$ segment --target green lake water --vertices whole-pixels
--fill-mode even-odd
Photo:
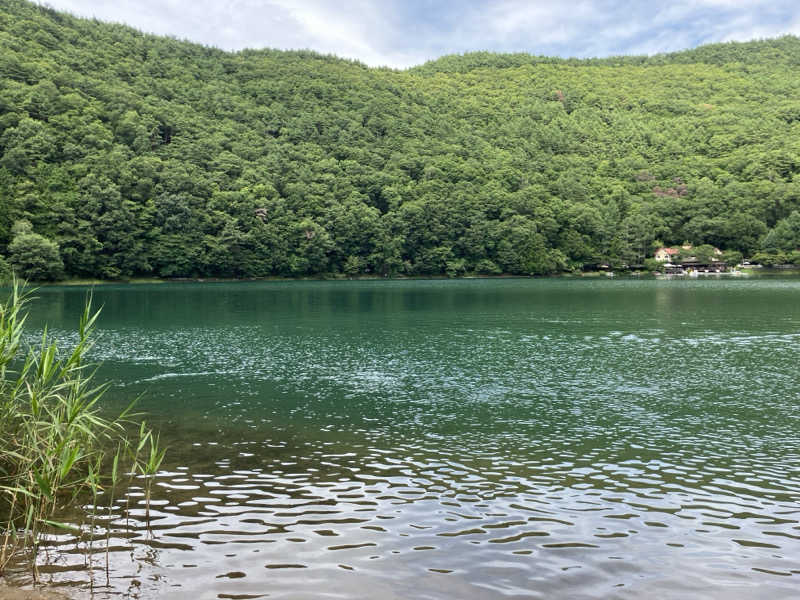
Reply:
[[[99,377],[115,381],[105,402],[118,407],[137,395],[170,450],[154,487],[151,532],[145,527],[141,493],[132,489],[133,520],[115,522],[109,584],[100,569],[90,592],[83,549],[66,535],[43,576],[73,587],[75,597],[352,599],[637,598],[789,599],[800,595],[800,279],[599,280],[565,279],[181,284],[98,287],[94,302],[104,305],[93,357],[103,363]],[[40,288],[29,325],[32,339],[46,321],[56,336],[69,342],[86,294],[85,288]]]

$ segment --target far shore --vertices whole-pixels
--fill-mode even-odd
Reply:
[[[291,277],[281,277],[277,276],[265,277],[232,278],[212,277],[183,277],[167,278],[147,277],[110,280],[100,279],[68,279],[44,282],[28,281],[30,285],[43,286],[94,286],[117,285],[146,285],[176,283],[221,283],[266,282],[319,281],[405,281],[483,279],[524,279],[547,278],[594,278],[607,276],[638,277],[655,277],[663,274],[657,271],[635,270],[607,270],[564,272],[547,275],[476,274],[463,274],[451,277],[446,274],[430,275],[403,275],[385,276],[364,274],[353,276],[341,274],[323,274],[315,276]],[[750,265],[740,268],[744,273],[770,276],[775,275],[800,275],[800,265],[782,265],[771,267],[763,267],[759,265]],[[1,282],[0,287],[6,285],[10,282]]]

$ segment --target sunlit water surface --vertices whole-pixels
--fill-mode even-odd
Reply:
[[[94,302],[104,305],[94,358],[103,362],[100,377],[114,380],[106,402],[118,408],[138,394],[170,450],[155,483],[148,528],[141,489],[135,486],[113,511],[117,516],[126,502],[135,507],[132,519],[114,519],[108,581],[103,551],[93,556],[93,577],[87,568],[86,545],[62,535],[42,569],[45,578],[70,586],[75,597],[438,599],[545,598],[795,598],[800,596],[800,417],[797,366],[800,362],[800,280],[551,280],[499,280],[171,284],[96,288]],[[87,291],[83,288],[41,288],[29,326],[32,338],[46,321],[57,337],[69,342]]]

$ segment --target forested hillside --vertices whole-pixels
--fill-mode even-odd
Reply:
[[[750,43],[714,45],[676,54],[581,61],[483,53],[446,57],[406,71],[368,68],[359,63],[308,52],[253,50],[231,53],[170,38],[146,35],[128,27],[75,18],[22,0],[4,0],[0,6],[0,255],[22,275],[40,280],[66,277],[253,277],[334,274],[543,274],[598,265],[642,264],[656,242],[708,244],[749,256],[764,249],[777,257],[800,246],[800,39],[792,37]]]

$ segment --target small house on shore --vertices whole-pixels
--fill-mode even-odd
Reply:
[[[680,251],[679,249],[672,247],[661,247],[656,250],[654,257],[656,261],[663,262],[671,262],[672,257],[677,257]]]
[[[706,255],[700,257],[692,255],[692,246],[687,244],[680,247],[664,247],[657,249],[654,255],[655,260],[664,263],[665,273],[683,273],[689,271],[720,273],[728,269],[728,263],[721,258],[723,253],[717,248],[713,248],[713,252],[710,257],[707,246],[705,252],[699,253]]]

